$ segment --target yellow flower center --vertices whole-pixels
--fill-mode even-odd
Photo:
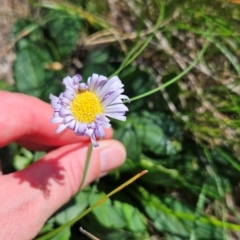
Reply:
[[[100,102],[99,98],[93,93],[88,91],[80,91],[75,97],[72,102],[70,108],[75,119],[83,123],[90,123],[94,121],[97,115],[103,113],[103,109]]]

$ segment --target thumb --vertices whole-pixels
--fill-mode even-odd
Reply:
[[[65,203],[78,191],[83,177],[83,173],[87,155],[88,147],[85,142],[78,144],[73,144],[61,147],[49,153],[41,159],[34,163],[24,170],[11,174],[0,177],[0,203],[1,207],[0,214],[0,225],[5,226],[0,233],[0,239],[32,239],[39,231],[42,227],[45,221],[59,208]],[[101,175],[120,165],[124,162],[126,155],[125,149],[120,142],[114,140],[99,141],[100,146],[93,149],[86,177],[83,186],[85,186]],[[26,226],[29,230],[26,232]]]

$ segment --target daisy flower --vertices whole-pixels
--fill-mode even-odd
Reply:
[[[55,133],[59,133],[68,128],[74,131],[77,135],[81,136],[85,135],[90,137],[93,146],[97,147],[98,145],[96,138],[101,138],[105,137],[104,127],[108,129],[111,125],[108,117],[114,118],[118,120],[125,121],[126,119],[125,114],[128,109],[123,103],[123,100],[129,100],[128,96],[122,95],[123,91],[124,93],[123,85],[120,79],[116,76],[109,79],[103,75],[93,74],[90,78],[89,76],[87,83],[81,83],[82,78],[81,75],[76,75],[71,78],[69,76],[63,79],[63,83],[65,86],[65,91],[60,94],[59,97],[50,94],[51,104],[54,110],[53,118],[51,119],[51,123],[60,123]]]

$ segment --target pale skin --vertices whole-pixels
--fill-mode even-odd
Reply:
[[[79,189],[83,175],[83,172],[89,141],[88,137],[79,137],[69,130],[67,130],[57,136],[55,132],[57,125],[50,123],[53,111],[50,105],[36,98],[21,94],[0,91],[0,124],[1,128],[0,147],[5,146],[12,142],[16,142],[25,147],[31,150],[44,150],[48,152],[45,156],[22,171],[0,176],[0,239],[22,240],[34,238],[50,216],[73,196]],[[124,162],[126,155],[125,149],[121,143],[115,140],[111,139],[113,133],[112,129],[107,129],[105,140],[99,141],[100,147],[94,148],[86,178],[84,182],[83,187],[113,169],[119,166]]]

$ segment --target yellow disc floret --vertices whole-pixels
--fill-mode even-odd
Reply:
[[[99,98],[93,93],[89,91],[80,91],[75,97],[72,102],[70,108],[75,119],[83,123],[90,123],[94,121],[97,115],[103,113],[103,109],[100,102]]]

